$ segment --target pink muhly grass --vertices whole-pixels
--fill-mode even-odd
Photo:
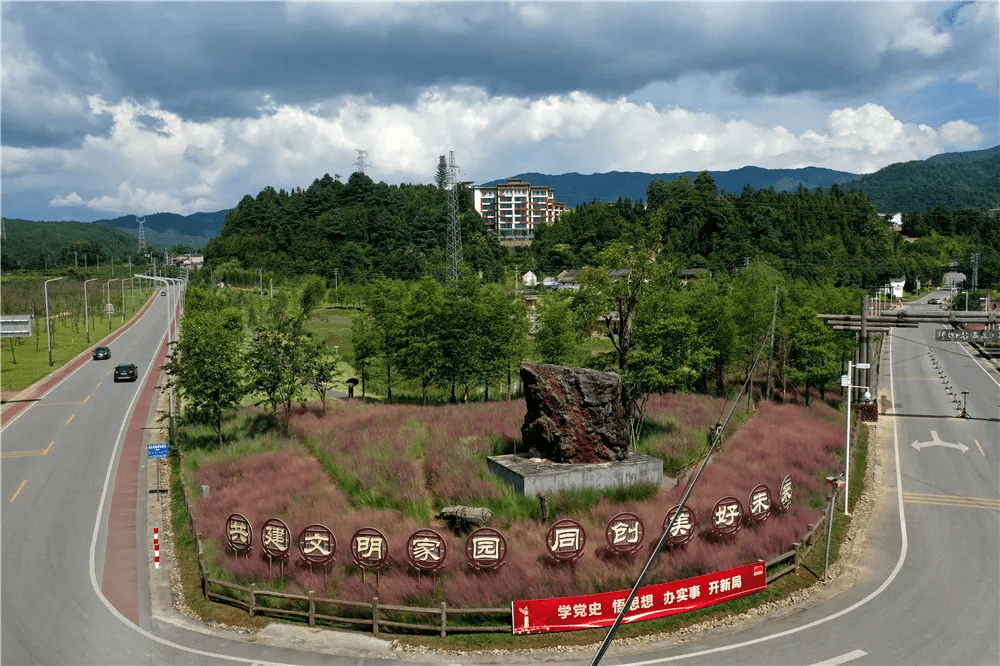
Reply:
[[[230,513],[244,513],[255,528],[255,550],[249,559],[223,555],[223,567],[242,580],[276,581],[279,574],[260,557],[259,528],[266,518],[280,517],[289,525],[294,539],[308,523],[325,523],[337,537],[337,559],[326,576],[290,563],[285,570],[285,586],[294,592],[315,589],[319,597],[363,600],[375,595],[374,572],[363,577],[350,556],[350,538],[359,527],[375,527],[387,535],[390,562],[379,577],[378,597],[385,603],[431,606],[442,600],[455,607],[505,607],[514,599],[550,597],[629,588],[661,534],[664,515],[683,495],[685,484],[661,490],[647,500],[616,504],[603,497],[579,519],[588,534],[585,555],[574,565],[552,566],[546,562],[544,541],[549,525],[523,519],[501,529],[507,541],[507,566],[495,574],[478,574],[465,564],[465,537],[452,535],[437,522],[426,524],[393,509],[351,506],[344,491],[331,484],[325,469],[302,448],[293,444],[282,451],[256,454],[237,461],[206,464],[195,473],[196,484],[211,484],[211,496],[197,499],[198,526],[222,553],[227,550],[223,523]],[[345,470],[363,491],[389,494],[400,503],[425,501],[428,491],[436,502],[479,504],[509,492],[486,471],[485,457],[493,453],[496,440],[519,442],[524,409],[521,401],[427,408],[346,401],[331,403],[324,419],[309,411],[294,413],[291,428]],[[763,525],[744,529],[734,538],[711,542],[698,535],[687,547],[661,553],[648,583],[674,580],[747,563],[786,551],[823,512],[809,504],[823,490],[822,475],[837,468],[844,428],[831,420],[834,410],[763,404],[710,462],[689,501],[702,531],[710,524],[710,510],[720,497],[733,495],[747,508],[750,491],[760,482],[768,485],[774,503],[784,474],[793,478],[793,501],[788,513],[771,516]],[[687,437],[682,430],[700,431],[715,423],[724,401],[698,396],[653,396],[650,411],[678,425],[677,437]],[[444,536],[448,549],[446,568],[435,577],[415,575],[407,561],[405,543],[414,530],[430,526]],[[627,558],[600,557],[607,522],[621,510],[635,513],[644,521],[645,537],[639,553]]]

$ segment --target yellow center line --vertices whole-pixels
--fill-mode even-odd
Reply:
[[[14,502],[17,498],[20,493],[25,486],[28,480],[23,480],[15,492],[10,499],[10,502]]]
[[[86,404],[89,400],[91,396],[89,395],[85,397],[81,404]]]
[[[32,450],[12,451],[0,453],[0,458],[10,458],[31,457],[46,456],[54,444],[54,440],[43,450]]]
[[[978,440],[974,440],[977,447],[980,451],[983,456],[985,457],[985,452],[983,448]]]
[[[100,388],[100,387],[103,382],[103,380],[100,380],[97,384],[95,388]]]
[[[910,492],[903,492],[904,500],[908,503],[971,508],[982,508],[1000,511],[1000,499],[980,497],[968,497],[953,495],[948,495],[930,494]]]
[[[71,421],[75,418],[75,413],[69,417],[69,419],[63,424],[68,426]]]

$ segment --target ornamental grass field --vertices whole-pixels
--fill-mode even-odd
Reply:
[[[513,600],[626,589],[632,585],[661,533],[665,513],[679,501],[707,443],[707,433],[727,407],[722,400],[704,396],[674,395],[651,398],[647,410],[647,429],[638,450],[672,461],[665,468],[687,469],[675,487],[639,487],[611,492],[575,491],[550,497],[550,519],[543,524],[537,498],[520,497],[488,472],[485,456],[521,450],[520,427],[525,411],[523,400],[429,407],[378,404],[360,400],[334,401],[323,417],[317,405],[294,412],[289,439],[281,439],[261,427],[263,415],[243,411],[232,426],[246,435],[222,448],[212,445],[213,433],[194,428],[185,433],[185,472],[192,488],[209,485],[210,493],[193,497],[193,513],[204,536],[210,574],[235,582],[300,594],[311,589],[323,597],[363,601],[376,595],[372,573],[363,578],[351,557],[349,539],[361,527],[374,527],[386,534],[390,561],[379,577],[377,595],[382,603],[428,606],[445,601],[452,607],[505,607]],[[839,470],[844,438],[843,422],[831,407],[817,400],[811,407],[762,403],[725,438],[724,446],[706,467],[687,504],[695,511],[700,533],[685,547],[662,553],[647,581],[650,585],[744,564],[786,551],[823,513],[826,475]],[[507,564],[494,574],[475,573],[465,562],[465,537],[454,535],[433,515],[444,506],[455,503],[490,507],[507,544]],[[793,498],[789,511],[722,541],[710,539],[703,531],[716,500],[733,495],[746,506],[752,488],[765,483],[775,498],[784,475],[793,478]],[[312,522],[327,525],[337,537],[336,561],[324,576],[297,565],[296,535]],[[437,576],[415,574],[407,561],[404,544],[415,530],[431,527],[444,536],[447,547],[446,566]],[[583,556],[573,565],[553,565],[546,557],[545,538],[549,525],[559,518],[572,518],[584,525],[587,540]],[[643,520],[646,534],[640,551],[631,558],[605,555],[605,526],[620,511],[631,511]],[[281,518],[290,528],[293,540],[290,564],[282,569],[261,556],[259,528],[269,518]],[[236,558],[226,544],[225,521],[233,512],[245,515],[255,530],[255,549],[250,557]]]

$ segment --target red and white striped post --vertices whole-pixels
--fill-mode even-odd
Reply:
[[[155,568],[160,568],[159,541],[158,533],[159,533],[158,527],[154,527],[153,532],[154,558],[155,564]]]

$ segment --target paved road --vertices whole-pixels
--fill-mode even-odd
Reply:
[[[1000,664],[1000,413],[1000,385],[995,371],[981,368],[961,344],[934,342],[932,325],[894,334],[884,357],[882,386],[891,414],[881,418],[878,430],[883,456],[882,492],[863,549],[863,566],[853,575],[830,583],[830,597],[786,615],[730,631],[641,648],[613,647],[604,664],[648,664],[681,661],[717,664]],[[140,384],[112,384],[108,373],[116,362],[125,359],[137,361],[145,379],[156,350],[163,346],[166,299],[157,300],[147,315],[112,345],[112,362],[89,362],[3,429],[2,497],[2,655],[4,664],[400,663],[473,663],[536,662],[589,663],[592,654],[584,653],[522,657],[427,658],[389,653],[369,657],[347,647],[338,650],[336,634],[327,633],[328,654],[285,648],[305,644],[305,632],[261,645],[197,630],[163,617],[151,617],[147,587],[141,579],[135,584],[136,619],[111,607],[99,583],[106,553],[111,480],[130,476],[116,470],[128,415],[135,410]],[[945,386],[967,391],[969,419],[961,419]],[[137,493],[145,493],[145,467],[134,474]],[[142,510],[135,511],[136,538],[145,533]],[[144,552],[132,563],[139,572],[147,570]]]

